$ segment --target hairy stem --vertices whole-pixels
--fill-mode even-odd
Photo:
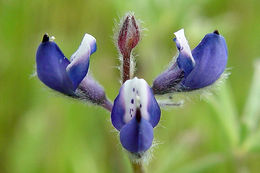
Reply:
[[[133,171],[135,173],[145,173],[145,170],[143,165],[141,161],[141,163],[131,162],[132,163]]]
[[[112,109],[113,105],[110,101],[106,99],[105,101],[101,106],[110,112],[112,112]]]
[[[123,56],[123,73],[122,77],[123,83],[127,80],[130,79],[130,53]]]

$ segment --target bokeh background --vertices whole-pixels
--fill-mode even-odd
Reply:
[[[56,38],[56,42],[68,58],[76,50],[85,32],[89,33],[97,39],[98,51],[92,55],[90,67],[94,76],[104,87],[109,98],[113,100],[116,96],[120,87],[120,74],[117,68],[119,63],[113,39],[113,28],[117,25],[116,21],[128,11],[133,11],[142,22],[144,30],[142,40],[135,50],[137,65],[137,76],[144,78],[151,84],[153,80],[168,64],[176,53],[175,45],[172,40],[174,32],[185,27],[186,36],[192,49],[196,46],[205,34],[217,29],[226,39],[229,55],[228,65],[231,74],[225,83],[211,96],[201,100],[199,95],[189,94],[185,96],[185,105],[181,108],[169,108],[162,111],[162,119],[159,126],[155,130],[156,145],[147,172],[174,173],[206,172],[215,173],[230,173],[234,172],[243,173],[260,172],[260,131],[259,124],[260,90],[259,86],[260,70],[255,73],[256,59],[260,57],[260,1],[256,0],[154,0],[116,0],[112,1],[106,0],[52,0],[0,0],[0,173],[128,173],[132,172],[127,155],[121,148],[117,134],[110,122],[110,114],[101,108],[64,97],[48,89],[33,75],[35,71],[35,53],[45,31]]]

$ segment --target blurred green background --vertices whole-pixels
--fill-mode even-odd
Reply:
[[[117,53],[113,40],[113,29],[120,17],[128,11],[134,11],[137,17],[143,21],[142,25],[145,29],[142,40],[135,50],[137,57],[137,76],[144,78],[151,84],[153,80],[161,71],[165,69],[177,51],[172,40],[174,32],[184,27],[186,35],[192,49],[196,46],[205,34],[217,29],[226,39],[229,52],[228,67],[231,67],[231,74],[226,83],[216,93],[205,101],[196,96],[186,100],[185,105],[181,108],[163,110],[160,125],[155,130],[155,138],[157,145],[154,149],[153,156],[148,167],[148,172],[156,172],[169,173],[178,172],[243,173],[260,172],[260,138],[259,117],[260,97],[259,90],[260,69],[254,77],[255,59],[260,58],[260,0],[196,0],[116,0],[112,1],[106,0],[71,1],[67,0],[0,0],[0,173],[131,173],[131,167],[127,155],[121,148],[117,134],[110,122],[110,114],[103,109],[63,97],[44,86],[36,77],[32,77],[35,70],[35,53],[45,31],[56,38],[56,42],[68,58],[76,50],[85,32],[89,33],[97,39],[98,51],[91,56],[90,68],[95,77],[105,87],[108,97],[112,100],[116,97],[120,85],[119,81],[120,74],[117,68],[119,64]]]

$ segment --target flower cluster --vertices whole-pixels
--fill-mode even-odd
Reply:
[[[211,85],[220,78],[226,67],[227,59],[227,48],[225,40],[217,31],[207,34],[198,45],[197,47],[191,50],[185,37],[183,28],[176,32],[174,40],[178,50],[178,54],[176,59],[172,65],[154,80],[152,87],[144,80],[133,76],[134,67],[131,62],[133,61],[132,51],[140,41],[140,26],[132,14],[127,14],[122,21],[120,28],[116,36],[116,41],[122,64],[121,69],[122,85],[118,95],[115,99],[113,104],[108,100],[103,89],[88,73],[90,61],[90,55],[96,51],[96,41],[94,37],[88,34],[85,35],[77,51],[71,56],[70,60],[67,59],[55,42],[50,40],[49,36],[45,34],[36,54],[37,71],[38,77],[45,85],[61,93],[74,98],[87,100],[92,103],[102,106],[111,112],[111,119],[113,126],[120,132],[120,141],[123,147],[132,154],[141,154],[146,152],[151,146],[154,138],[153,129],[159,122],[161,115],[160,107],[154,95],[161,95],[176,92],[187,92],[203,88]]]

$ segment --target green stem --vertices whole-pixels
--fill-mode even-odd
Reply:
[[[145,170],[143,165],[141,161],[141,163],[131,162],[132,163],[133,171],[135,173],[145,173]]]

